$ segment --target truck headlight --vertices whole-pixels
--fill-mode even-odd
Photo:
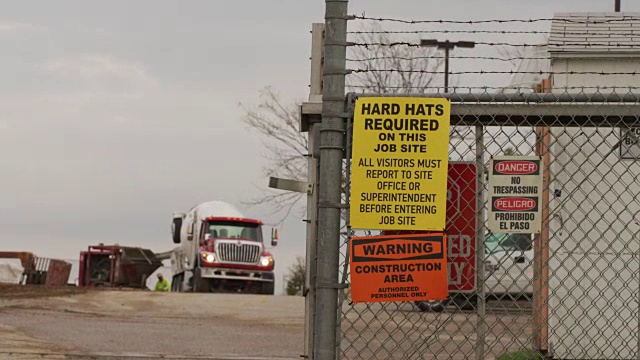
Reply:
[[[215,262],[216,258],[214,253],[206,252],[202,252],[201,255],[203,260],[209,263],[211,263]]]
[[[272,265],[274,260],[273,261],[273,257],[269,256],[261,256],[260,261],[260,265],[264,267],[266,267]]]

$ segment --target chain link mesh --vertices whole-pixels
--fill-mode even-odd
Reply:
[[[463,200],[459,207],[471,206],[483,225],[475,242],[480,253],[476,264],[477,284],[485,284],[469,292],[458,292],[452,274],[456,269],[449,265],[450,300],[438,303],[399,302],[354,304],[350,302],[348,254],[349,239],[353,236],[381,234],[378,230],[355,231],[350,228],[348,205],[343,212],[342,223],[340,279],[347,288],[339,294],[337,358],[346,359],[536,359],[545,356],[567,359],[592,358],[635,358],[638,354],[639,317],[638,308],[640,265],[638,259],[640,222],[637,215],[640,210],[638,175],[640,168],[637,158],[640,154],[635,131],[627,130],[638,125],[638,101],[622,101],[625,96],[639,98],[630,91],[611,88],[607,92],[597,91],[590,93],[566,89],[557,93],[556,102],[517,102],[490,92],[464,92],[465,96],[452,100],[452,128],[450,138],[449,161],[482,165],[478,198]],[[489,234],[486,223],[488,188],[486,174],[491,156],[505,154],[538,155],[546,159],[544,168],[547,179],[543,185],[549,200],[544,204],[543,235],[519,235]],[[347,155],[343,165],[343,202],[349,204],[352,122],[350,118],[347,128]],[[452,225],[462,223],[448,216],[447,235],[462,232]],[[561,97],[575,99],[587,97],[587,101],[560,101]],[[493,101],[473,101],[473,94],[479,98],[488,96]],[[619,101],[602,99],[612,94],[619,94]],[[548,261],[542,245],[548,242]],[[460,276],[475,276],[473,271]],[[450,263],[456,263],[450,252]]]

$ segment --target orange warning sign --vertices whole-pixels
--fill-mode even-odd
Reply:
[[[446,246],[446,235],[442,233],[430,233],[428,234],[392,235],[365,237],[353,237],[350,242],[350,269],[352,302],[379,302],[443,300],[448,297],[448,287]]]

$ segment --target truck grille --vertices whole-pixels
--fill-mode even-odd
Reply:
[[[259,261],[261,248],[259,244],[249,244],[243,243],[239,246],[237,242],[226,242],[220,241],[218,245],[217,255],[220,261],[234,263],[247,263],[254,264]]]

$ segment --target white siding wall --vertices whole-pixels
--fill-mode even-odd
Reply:
[[[565,225],[561,228],[559,218],[551,220],[550,257],[550,297],[549,301],[550,341],[555,357],[565,359],[635,358],[638,347],[638,295],[640,291],[638,279],[640,268],[638,257],[639,227],[632,219],[640,219],[640,182],[637,177],[640,173],[640,164],[630,160],[620,160],[618,150],[606,156],[619,139],[621,129],[603,128],[564,129],[556,128],[552,132],[552,138],[556,141],[552,146],[552,189],[562,189],[562,197],[558,200],[551,200],[551,213],[562,216]],[[640,71],[640,63],[611,61],[594,59],[552,61],[552,70],[556,72],[587,71],[623,72]],[[566,86],[640,86],[639,78],[630,76],[576,75],[554,75],[552,86],[556,89]],[[630,91],[617,88],[617,93]],[[593,88],[583,92],[595,92]],[[567,90],[575,93],[581,90]]]

